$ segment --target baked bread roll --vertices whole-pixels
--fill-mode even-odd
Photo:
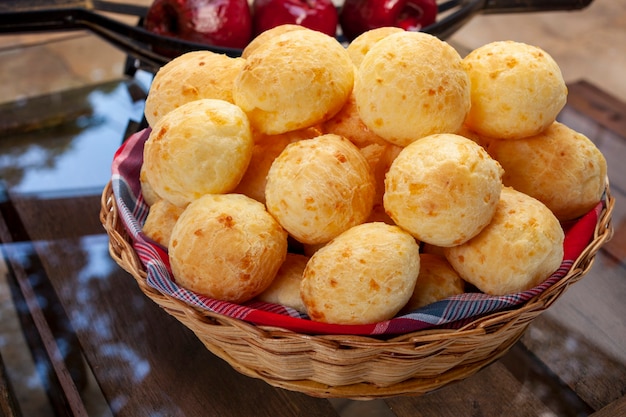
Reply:
[[[274,160],[284,149],[290,142],[287,136],[281,137],[277,137],[272,140],[262,141],[255,143],[252,154],[251,160],[245,173],[241,180],[233,192],[243,194],[265,204],[265,194],[266,176]]]
[[[145,116],[149,125],[154,127],[160,118],[172,110],[190,101],[207,98],[220,99],[233,103],[232,91],[234,80],[245,64],[245,60],[241,58],[232,58],[225,55],[204,50],[185,53],[175,58],[163,66],[156,74],[152,82],[145,104]]]
[[[140,171],[139,179],[140,183],[141,191],[142,196],[145,202],[149,206],[151,206],[155,203],[161,199],[155,192],[151,185],[149,183],[145,171],[144,165],[142,164]]]
[[[186,288],[211,298],[239,303],[252,299],[267,289],[271,284],[287,253],[287,234],[259,202],[239,194],[207,194],[189,204],[181,215],[173,228],[169,245],[169,256],[172,272],[177,283]]]
[[[466,122],[469,127],[479,133],[489,137],[505,139],[516,139],[538,134],[550,125],[564,106],[567,98],[567,88],[558,65],[549,54],[537,47],[514,41],[499,41],[486,44],[470,52],[462,61],[471,81],[471,107]]]
[[[309,139],[320,135],[320,130],[316,128],[309,128],[276,135],[264,135],[253,132],[254,146],[251,160],[243,177],[233,192],[243,194],[263,203],[265,203],[265,187],[267,174],[274,160],[284,149],[288,144],[300,140]]]
[[[223,193],[232,191],[243,176],[252,156],[253,141],[247,117],[239,107],[222,100],[202,99],[187,103],[165,115],[154,127],[144,147],[144,167],[146,178],[156,194],[176,205],[183,207],[190,202],[207,193]]]
[[[300,294],[300,286],[302,279],[304,270],[309,259],[307,256],[294,253],[287,253],[286,259],[279,269],[270,287],[257,297],[259,300],[271,303],[283,305],[294,309],[299,312],[306,313],[306,308],[303,303]]]
[[[166,200],[160,199],[150,206],[150,208],[142,229],[143,233],[148,237],[159,244],[167,248],[173,227],[184,209],[170,203]]]
[[[426,253],[420,253],[420,270],[417,279],[414,291],[407,304],[403,307],[402,312],[407,313],[433,303],[455,295],[459,295],[465,293],[465,283],[458,273],[454,270],[445,257]]]
[[[465,119],[470,107],[470,88],[468,76],[461,64],[461,57],[453,47],[433,36],[422,32],[409,32],[404,31],[387,36],[374,44],[364,58],[356,72],[354,91],[357,107],[362,120],[370,130],[393,144],[404,146],[427,135],[438,133],[452,133],[458,130]]]
[[[391,26],[389,27],[383,27],[372,29],[362,33],[351,42],[350,42],[346,48],[349,55],[356,68],[359,67],[363,59],[375,43],[384,38],[392,34],[402,32],[403,29]]]
[[[404,148],[394,160],[386,176],[383,200],[385,210],[398,225],[408,231],[419,240],[437,246],[454,246],[465,242],[480,232],[491,220],[497,206],[502,185],[502,169],[497,161],[493,160],[484,149],[470,139],[454,134],[435,134],[421,139]]]
[[[510,187],[503,187],[498,207],[491,223],[475,237],[464,244],[444,249],[446,258],[463,279],[472,284],[485,293],[492,295],[503,295],[527,290],[541,283],[557,270],[563,259],[564,233],[557,218],[544,204],[533,198]]]
[[[607,172],[607,164],[603,155],[592,141],[582,134],[559,122],[555,122],[541,133],[531,137],[514,140],[494,140],[490,142],[487,149],[491,156],[500,162],[505,171],[502,182],[543,202],[561,221],[572,220],[588,212],[600,201],[604,191]]]
[[[382,145],[387,145],[390,143],[370,130],[363,122],[359,114],[354,95],[350,94],[342,109],[333,117],[326,121],[321,126],[323,132],[334,134],[345,137],[355,144],[358,148],[363,148],[369,145],[375,144]]]
[[[301,286],[301,295],[309,316],[313,320],[327,323],[344,324],[359,324],[374,323],[392,318],[407,302],[413,292],[420,267],[419,247],[413,237],[398,227],[381,223],[364,223],[348,230],[320,249],[311,257],[305,269]]]
[[[292,236],[301,243],[314,244],[327,242],[349,228],[365,221],[371,212],[375,195],[375,185],[368,162],[356,146],[343,137],[328,134],[290,144],[285,149],[274,161],[268,173],[265,192],[267,209]]]
[[[262,32],[255,37],[242,51],[241,57],[245,59],[249,56],[261,45],[270,39],[280,34],[296,30],[302,30],[307,28],[303,26],[295,24],[283,24],[269,29]]]
[[[309,127],[321,123],[334,115],[342,108],[352,89],[354,81],[354,67],[345,49],[335,38],[310,29],[289,31],[272,37],[260,45],[248,56],[246,64],[236,78],[233,92],[234,102],[246,112],[254,129],[266,134],[277,134]]]
[[[496,139],[483,135],[479,134],[470,128],[464,123],[463,126],[455,133],[465,137],[472,140],[477,143],[481,146],[486,149],[491,141]]]

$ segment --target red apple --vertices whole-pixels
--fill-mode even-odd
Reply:
[[[437,0],[345,0],[339,15],[340,24],[344,35],[348,40],[352,40],[365,31],[381,27],[394,26],[407,30],[417,31],[435,22],[437,14]]]
[[[144,27],[148,30],[161,35],[178,38],[183,40],[217,46],[242,49],[250,42],[252,35],[252,18],[249,4],[247,0],[155,0],[151,5],[145,18]]]
[[[257,35],[264,31],[283,24],[297,24],[311,29],[316,30],[334,37],[336,33],[338,21],[338,12],[331,0],[254,0],[252,6],[254,34]]]

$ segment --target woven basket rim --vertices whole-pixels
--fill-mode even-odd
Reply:
[[[359,399],[381,398],[398,395],[419,395],[431,391],[451,382],[465,378],[502,356],[521,336],[532,320],[551,305],[572,284],[578,281],[591,269],[597,252],[613,235],[612,214],[615,203],[607,177],[604,209],[600,214],[591,240],[565,276],[541,293],[515,309],[495,312],[478,318],[457,329],[426,329],[388,337],[360,335],[329,334],[319,335],[303,334],[278,327],[257,325],[196,307],[162,293],[147,284],[147,274],[119,217],[111,183],[107,183],[102,193],[100,219],[109,237],[109,253],[116,263],[134,277],[143,293],[193,331],[211,352],[225,360],[235,369],[245,375],[265,380],[269,384],[319,397],[339,397]],[[333,384],[335,377],[329,376],[331,382],[283,375],[280,370],[273,375],[268,375],[268,371],[255,369],[255,364],[245,363],[229,350],[232,345],[247,351],[246,343],[255,345],[251,349],[261,348],[263,352],[278,357],[291,345],[297,350],[305,349],[330,355],[328,359],[331,367],[344,356],[333,357],[334,353],[384,351],[412,352],[424,350],[424,355],[444,351],[448,345],[456,343],[481,346],[484,340],[499,338],[499,345],[475,361],[470,353],[459,366],[437,373],[436,378],[409,378],[390,384],[355,383]],[[246,351],[243,356],[251,354]]]

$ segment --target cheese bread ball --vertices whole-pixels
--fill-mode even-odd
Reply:
[[[246,112],[254,129],[266,134],[277,134],[300,129],[318,124],[330,118],[342,108],[352,89],[354,81],[354,67],[345,49],[335,38],[310,29],[289,31],[272,37],[257,47],[248,57],[245,65],[236,78],[233,92],[234,102]]]
[[[148,237],[164,247],[168,246],[171,233],[176,222],[184,209],[174,205],[165,200],[160,199],[150,206],[150,210],[142,228],[143,233]]]
[[[358,68],[366,54],[367,54],[373,45],[382,39],[392,34],[401,32],[404,30],[398,27],[391,26],[389,27],[382,27],[369,30],[361,34],[348,44],[347,51],[354,65]]]
[[[497,210],[490,224],[471,240],[461,245],[444,249],[445,257],[464,280],[472,284],[485,293],[492,295],[503,295],[527,290],[541,283],[557,270],[563,259],[563,251],[564,233],[558,220],[544,204],[533,198],[510,187],[503,187]]]
[[[240,108],[223,100],[202,99],[187,103],[170,112],[155,125],[144,147],[144,166],[146,178],[156,194],[176,205],[183,207],[190,202],[207,193],[223,193],[233,190],[244,174],[251,158],[254,145],[248,119]]]
[[[274,161],[268,173],[265,192],[267,209],[292,236],[301,243],[314,244],[327,242],[347,229],[364,221],[371,212],[375,195],[375,184],[368,162],[356,146],[343,137],[328,134],[290,144]]]
[[[474,236],[490,222],[497,206],[502,185],[502,168],[482,147],[469,139],[455,134],[436,134],[421,139],[404,148],[394,160],[385,178],[385,192],[383,199],[385,210],[396,223],[421,241],[438,246],[449,246],[458,245],[465,242]]]
[[[472,140],[477,143],[484,148],[487,149],[490,142],[496,139],[480,134],[476,132],[470,128],[465,124],[455,133],[459,135]]]
[[[458,273],[454,270],[445,257],[432,254],[420,253],[420,269],[413,294],[405,306],[402,310],[403,313],[408,313],[417,309],[452,296],[465,293],[465,283]]]
[[[287,234],[259,202],[239,194],[208,194],[191,203],[183,212],[173,228],[169,245],[169,256],[172,272],[177,283],[183,287],[211,298],[237,303],[241,303],[256,297],[270,286],[287,253]]]
[[[348,139],[358,147],[362,148],[372,144],[386,145],[390,143],[388,142],[370,130],[363,122],[360,116],[357,108],[356,101],[353,94],[350,95],[343,107],[336,115],[322,124],[321,127],[324,133],[330,133],[342,136]]]
[[[470,107],[470,88],[468,76],[461,64],[461,57],[453,47],[433,36],[422,32],[408,32],[402,31],[388,36],[374,44],[364,58],[356,73],[354,91],[357,107],[362,120],[369,129],[386,140],[400,146],[405,146],[422,137],[436,133],[452,133],[458,130],[465,119]]]
[[[154,127],[160,118],[172,110],[190,101],[207,98],[220,99],[233,103],[232,91],[234,79],[245,64],[245,60],[241,58],[233,58],[225,55],[203,50],[186,53],[175,58],[163,66],[156,74],[152,82],[145,104],[145,116],[149,125]]]
[[[358,324],[375,323],[392,318],[407,302],[413,292],[420,267],[419,247],[414,238],[398,227],[382,223],[364,223],[348,230],[320,249],[311,257],[305,269],[301,286],[301,295],[309,316],[314,321],[339,324]]]
[[[139,182],[140,180],[141,193],[145,203],[149,206],[151,206],[155,203],[161,199],[154,191],[147,179],[143,163],[140,169]]]
[[[279,269],[270,287],[256,298],[262,301],[283,305],[292,308],[301,313],[306,313],[306,309],[300,295],[300,285],[303,277],[303,273],[309,258],[305,255],[293,253],[287,253],[286,259]]]
[[[233,192],[244,194],[265,204],[265,187],[267,174],[274,160],[288,144],[300,140],[313,138],[320,135],[321,131],[314,127],[310,128],[287,132],[282,134],[274,135],[265,135],[257,132],[253,132],[254,146],[251,160],[243,177]]]
[[[500,162],[505,171],[502,182],[541,201],[562,221],[571,220],[588,212],[600,201],[604,191],[607,172],[607,164],[603,155],[592,141],[582,134],[559,122],[555,122],[542,133],[531,137],[514,140],[495,140],[490,142],[487,149],[491,156]]]
[[[382,203],[380,204],[376,203],[374,206],[371,213],[366,222],[383,222],[388,224],[395,225],[395,223],[385,211]]]
[[[282,24],[284,25],[279,25],[264,31],[257,35],[242,51],[241,57],[245,59],[255,50],[261,45],[273,37],[286,32],[297,30],[302,30],[307,28],[303,26],[296,24]]]
[[[389,143],[383,145],[379,144],[371,144],[359,149],[370,165],[370,169],[374,177],[376,189],[375,205],[383,206],[383,197],[385,189],[384,180],[387,173],[393,161],[403,148]]]
[[[514,41],[500,41],[487,44],[474,50],[462,60],[471,81],[471,108],[466,121],[469,127],[479,133],[490,137],[506,139],[515,139],[538,134],[552,123],[566,103],[567,88],[558,65],[550,55],[538,47]]]
[[[243,177],[233,192],[243,194],[263,203],[265,203],[265,194],[266,176],[274,160],[284,149],[290,142],[288,137],[280,135],[271,140],[255,142],[250,163]]]

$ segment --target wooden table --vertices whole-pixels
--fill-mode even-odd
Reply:
[[[592,139],[606,156],[616,206],[613,216],[616,235],[598,253],[593,269],[532,324],[521,340],[501,359],[469,378],[422,397],[400,397],[366,402],[321,399],[272,387],[261,381],[241,375],[204,348],[194,334],[144,296],[132,278],[108,257],[107,237],[98,218],[101,191],[109,177],[108,166],[128,127],[136,124],[127,115],[140,113],[142,86],[134,79],[120,79],[4,104],[0,112],[0,172],[2,179],[0,210],[0,242],[10,297],[29,348],[41,372],[51,408],[60,415],[147,416],[444,416],[626,416],[626,232],[626,105],[584,81],[570,84],[569,102],[559,119]],[[0,375],[0,416],[20,416],[29,398],[15,383],[21,371],[5,357]],[[87,391],[96,393],[97,409]],[[2,338],[5,345],[13,342]]]

